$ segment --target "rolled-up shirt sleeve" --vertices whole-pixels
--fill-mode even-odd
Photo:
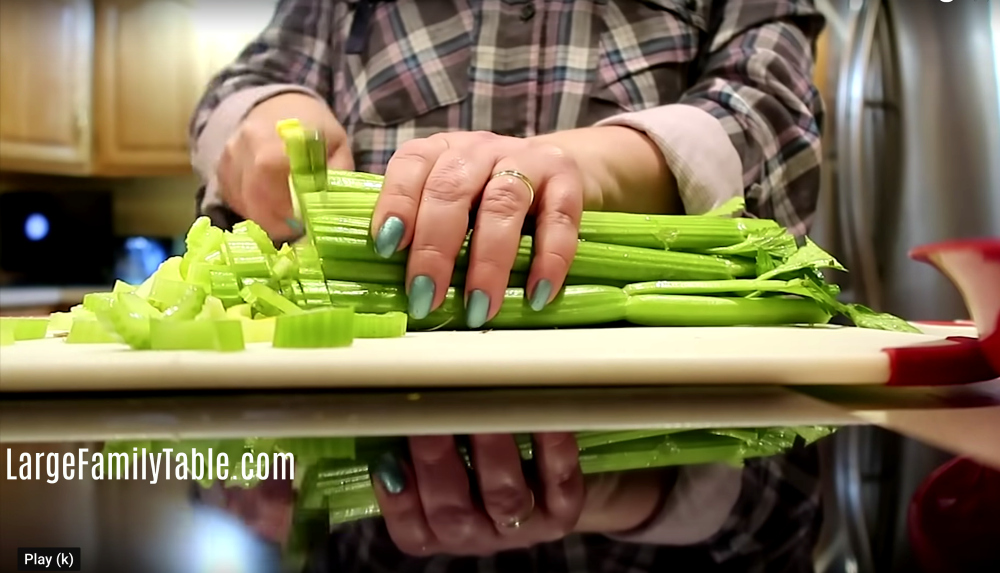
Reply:
[[[805,234],[815,212],[820,183],[822,101],[813,81],[813,44],[824,22],[811,0],[763,2],[736,1],[715,2],[718,25],[708,44],[710,50],[698,78],[677,103],[614,116],[597,125],[625,125],[644,132],[659,146],[677,181],[679,193],[687,214],[703,213],[734,197],[745,196],[749,214],[776,220],[796,234]]]
[[[332,88],[332,51],[331,40],[336,20],[334,12],[337,3],[320,0],[280,0],[270,23],[235,59],[211,80],[194,113],[189,130],[192,166],[202,181],[198,199],[199,212],[207,214],[220,226],[226,227],[232,224],[234,216],[222,203],[215,169],[226,143],[248,112],[261,101],[283,93],[295,92],[314,96],[327,102]]]

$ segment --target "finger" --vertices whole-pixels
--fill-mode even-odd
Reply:
[[[467,549],[483,543],[495,534],[492,526],[474,504],[466,469],[458,454],[453,436],[410,437],[410,450],[420,498],[429,529],[444,546]]]
[[[582,182],[575,167],[563,164],[544,183],[544,187],[539,193],[535,217],[534,253],[526,291],[533,309],[539,312],[555,297],[562,287],[576,253],[578,244],[579,228],[583,207],[583,197]]]
[[[350,171],[354,170],[355,166],[352,149],[349,144],[345,142],[335,146],[334,147],[328,159],[328,168]]]
[[[381,457],[375,465],[372,472],[375,495],[389,534],[400,551],[415,556],[425,555],[434,550],[438,543],[425,518],[414,474],[407,464],[390,452]]]
[[[218,190],[224,203],[231,209],[242,216],[246,216],[245,205],[242,199],[241,186],[244,173],[244,166],[238,164],[236,160],[240,145],[239,141],[234,138],[227,142],[216,169],[216,178]]]
[[[405,142],[393,155],[388,162],[382,188],[372,216],[372,232],[377,253],[387,259],[410,243],[425,182],[440,155],[447,150],[447,144],[443,138],[428,138]]]
[[[441,154],[424,184],[416,219],[413,238],[409,248],[407,271],[409,289],[410,314],[415,318],[423,318],[442,303],[446,295],[456,260],[468,231],[469,215],[473,202],[482,193],[496,159],[488,146],[479,146],[461,151],[449,150]]]
[[[488,514],[497,526],[498,531],[503,534],[515,531],[512,526],[526,520],[534,509],[534,496],[525,480],[519,449],[513,437],[506,434],[492,434],[471,436],[473,464],[476,470],[482,502]]]
[[[542,493],[540,505],[550,519],[561,527],[564,534],[570,532],[579,518],[584,499],[584,483],[579,464],[579,453],[574,435],[567,433],[544,433],[535,435],[535,456]]]
[[[246,202],[247,216],[251,218],[274,238],[288,238],[296,235],[294,230],[287,224],[293,213],[288,185],[289,161],[280,147],[273,147],[262,151],[253,156],[249,169],[244,171],[242,194]]]
[[[492,177],[492,174],[507,171],[519,171],[531,182],[543,180],[547,169],[530,155],[519,154],[512,157],[504,157],[493,166],[481,198],[473,233],[468,272],[466,280],[467,313],[467,327],[479,328],[499,311],[512,267],[517,256],[524,220],[530,208],[534,193],[526,182],[515,176]]]

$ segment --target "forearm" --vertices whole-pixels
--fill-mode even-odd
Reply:
[[[623,472],[590,476],[585,507],[576,529],[578,533],[597,533],[625,542],[659,545],[691,545],[705,541],[720,532],[731,516],[742,489],[742,469],[725,464],[704,464],[700,465],[633,472]]]
[[[671,468],[653,470],[609,473],[589,475],[586,480],[587,494],[583,511],[575,529],[579,533],[599,533],[608,534],[635,530],[651,519],[660,509],[673,487],[676,477],[676,470]]]
[[[537,138],[560,148],[576,161],[583,173],[585,205],[587,210],[666,214],[679,212],[681,208],[677,192],[676,180],[658,146],[643,132],[626,126],[610,125],[597,127],[588,127],[546,134]]]

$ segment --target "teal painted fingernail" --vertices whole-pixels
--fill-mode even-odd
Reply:
[[[472,329],[479,329],[487,320],[490,304],[489,296],[483,290],[475,290],[470,293],[466,310],[466,314],[467,326]]]
[[[531,297],[530,304],[531,308],[536,312],[544,309],[551,294],[552,289],[551,282],[546,279],[541,279],[536,285]]]
[[[373,475],[381,484],[386,491],[392,495],[396,495],[402,492],[406,486],[406,477],[404,472],[402,466],[396,456],[390,453],[385,453],[377,460],[374,470]]]
[[[404,234],[404,225],[400,218],[392,216],[388,218],[381,226],[375,238],[375,246],[377,254],[383,258],[390,258],[397,250]]]
[[[285,222],[287,226],[295,232],[300,233],[303,231],[303,227],[299,221],[293,218],[286,218]]]
[[[430,313],[434,298],[435,292],[435,286],[433,281],[429,276],[421,275],[414,278],[410,287],[408,309],[410,316],[415,319],[422,319],[427,317]]]

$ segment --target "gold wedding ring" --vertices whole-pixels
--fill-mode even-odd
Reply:
[[[514,518],[505,522],[497,522],[497,524],[501,529],[514,530],[519,529],[531,516],[534,512],[535,508],[535,500],[533,492],[529,490],[530,500],[530,504],[529,508],[522,516]]]
[[[521,181],[529,191],[529,207],[534,204],[535,190],[533,185],[527,176],[516,170],[504,170],[495,173],[491,176],[491,180],[501,177],[510,177],[515,178]]]

